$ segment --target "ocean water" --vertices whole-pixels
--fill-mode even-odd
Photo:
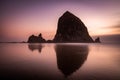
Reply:
[[[120,80],[120,44],[96,44],[88,43],[90,44],[80,43],[63,43],[51,44],[53,43],[46,44],[48,43],[42,44],[36,44],[18,43],[1,43],[0,46],[0,78],[3,79],[22,80]]]

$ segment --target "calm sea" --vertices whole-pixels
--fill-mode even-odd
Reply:
[[[120,80],[120,44],[94,44],[70,43],[64,43],[52,44],[53,43],[46,44],[48,43],[42,44],[37,44],[17,43],[16,44],[10,43],[1,43],[0,46],[0,78],[1,80],[3,79],[22,80]]]

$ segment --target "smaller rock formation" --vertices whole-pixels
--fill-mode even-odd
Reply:
[[[41,33],[37,36],[31,35],[28,39],[28,41],[26,42],[31,43],[43,43],[47,41],[43,38]]]
[[[45,42],[49,43],[53,43],[53,41],[52,40],[48,40]]]
[[[98,36],[95,40],[95,43],[101,43],[100,38]]]

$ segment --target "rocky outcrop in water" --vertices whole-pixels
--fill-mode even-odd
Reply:
[[[58,23],[58,25],[57,30],[55,36],[53,40],[48,40],[47,42],[44,38],[43,39],[41,34],[38,36],[31,35],[28,40],[28,43],[45,43],[43,42],[50,43],[54,43],[52,42],[57,43],[71,42],[84,43],[90,43],[94,42],[92,38],[90,36],[88,32],[87,28],[83,22],[77,17],[73,14],[68,11],[67,11],[59,18]]]
[[[94,42],[92,38],[90,36],[86,27],[82,21],[77,17],[71,13],[67,11],[59,18],[58,23],[58,25],[56,34],[53,40],[55,42],[86,42],[87,43]]]
[[[95,39],[95,43],[101,43],[100,38],[99,37]]]
[[[47,41],[43,38],[41,33],[37,36],[31,35],[28,39],[28,41],[26,42],[31,43],[43,43]]]

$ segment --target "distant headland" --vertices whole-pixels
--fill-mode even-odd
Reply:
[[[87,28],[81,20],[73,14],[71,12],[67,11],[59,18],[58,23],[57,30],[53,40],[49,40],[47,41],[43,38],[41,33],[37,36],[32,35],[30,36],[29,37],[27,42],[30,43],[93,43],[95,42],[100,43],[100,39],[99,37],[94,41],[89,34]]]

